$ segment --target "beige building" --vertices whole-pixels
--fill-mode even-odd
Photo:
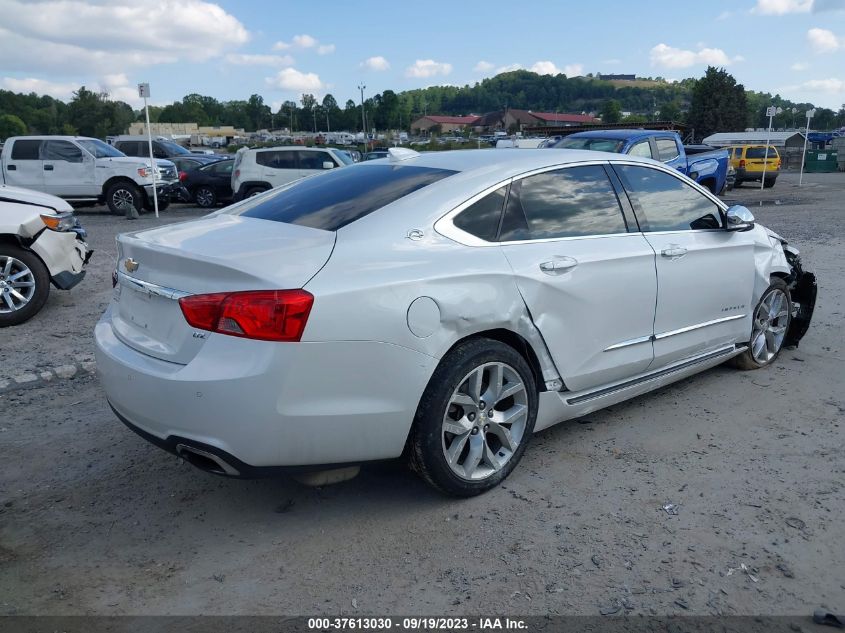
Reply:
[[[151,123],[150,126],[152,136],[188,136],[200,133],[197,123]],[[146,135],[147,131],[145,122],[141,121],[131,123],[127,131],[127,135]]]

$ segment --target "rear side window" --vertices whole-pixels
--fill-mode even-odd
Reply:
[[[479,200],[468,207],[454,218],[453,223],[456,227],[474,236],[489,242],[495,241],[503,207],[507,193],[507,185]]]
[[[663,162],[671,161],[679,156],[679,152],[676,141],[673,139],[668,139],[664,138],[662,139],[656,139],[656,142],[659,158]]]
[[[650,142],[648,140],[644,140],[634,144],[628,152],[628,155],[645,157],[649,158],[653,158]]]
[[[257,164],[276,169],[298,169],[296,151],[258,151],[255,158]]]
[[[455,171],[414,166],[394,166],[388,165],[366,166],[362,165],[343,169],[329,170],[317,175],[297,181],[292,185],[231,208],[233,214],[332,231],[339,229],[399,199],[455,173]]]
[[[746,149],[746,159],[764,159],[766,152],[766,147],[752,147]],[[768,158],[778,158],[777,150],[773,147],[769,145],[768,152]]]
[[[44,160],[64,161],[74,163],[81,163],[83,158],[81,149],[69,141],[59,140],[50,140],[45,142],[42,147],[41,154]]]
[[[627,229],[619,202],[609,179],[602,166],[581,166],[543,173],[516,181],[511,187],[501,233],[500,241],[526,240],[626,233]]]
[[[719,207],[702,193],[675,176],[656,169],[646,167],[626,165],[613,166],[632,198],[642,230],[647,232],[716,229],[721,228],[721,215]]]
[[[11,160],[40,160],[39,154],[42,141],[40,140],[16,140],[12,149]]]

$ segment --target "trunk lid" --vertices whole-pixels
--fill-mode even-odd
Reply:
[[[112,314],[112,326],[117,337],[136,350],[162,360],[186,364],[195,356],[211,333],[197,330],[187,323],[178,304],[178,298],[191,294],[249,290],[294,289],[303,287],[326,263],[334,246],[336,234],[332,232],[265,220],[221,214],[180,224],[120,235],[118,239],[118,282]]]

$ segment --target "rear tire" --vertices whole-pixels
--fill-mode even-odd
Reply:
[[[462,342],[445,356],[434,373],[420,401],[409,440],[411,466],[428,484],[445,493],[460,497],[475,496],[495,487],[507,477],[520,460],[533,432],[538,408],[538,394],[533,373],[525,359],[511,347],[495,340],[480,338]]]
[[[752,370],[761,368],[772,364],[780,353],[791,322],[792,308],[791,296],[786,282],[779,278],[773,278],[769,287],[764,293],[752,314],[752,332],[748,347],[744,352],[730,360],[731,365],[743,370]]]
[[[214,191],[210,187],[202,186],[194,192],[194,199],[198,206],[205,208],[213,208],[217,203],[217,197]]]
[[[111,185],[106,192],[106,202],[111,212],[116,215],[127,215],[129,208],[134,208],[136,213],[140,213],[143,207],[143,196],[139,188],[132,183],[124,181],[120,181]]]
[[[777,179],[773,178],[766,178],[763,184],[764,188],[770,188],[774,186]]]
[[[266,187],[262,187],[258,186],[259,187],[252,187],[247,190],[244,195],[244,198],[250,198],[269,190],[270,189]]]
[[[0,243],[0,328],[20,324],[33,317],[43,306],[48,298],[50,287],[50,278],[48,270],[41,260],[33,253],[20,247],[5,243]]]

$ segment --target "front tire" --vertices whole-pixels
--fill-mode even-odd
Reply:
[[[0,328],[23,323],[39,312],[48,298],[50,286],[50,279],[48,269],[35,254],[20,247],[4,243],[0,245]]]
[[[128,182],[118,182],[111,185],[106,192],[106,202],[111,212],[116,215],[124,215],[131,214],[131,209],[134,208],[135,212],[140,213],[143,207],[143,197],[139,188],[132,183]]]
[[[410,438],[411,465],[428,484],[445,493],[461,497],[475,496],[497,486],[509,475],[521,458],[533,432],[538,406],[538,394],[533,373],[525,359],[511,347],[495,340],[480,338],[460,343],[442,359],[420,401]]]
[[[792,307],[791,296],[787,285],[781,278],[774,278],[769,287],[764,293],[753,312],[752,333],[748,347],[743,353],[731,359],[732,364],[739,369],[748,370],[758,369],[772,364],[779,354],[790,325],[792,316]]]

